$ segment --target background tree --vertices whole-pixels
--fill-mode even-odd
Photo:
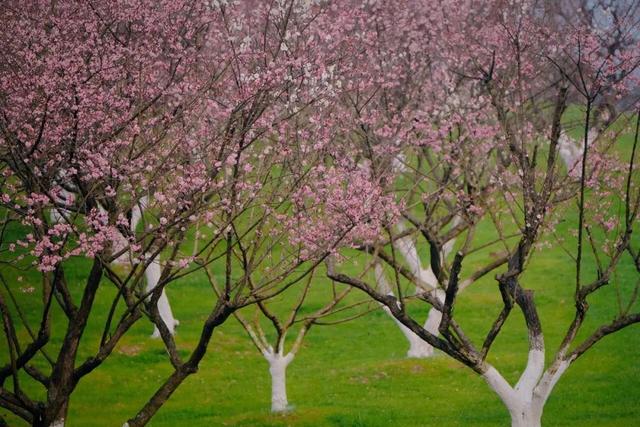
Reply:
[[[326,289],[312,290],[313,273],[308,276],[304,286],[299,290],[292,307],[284,307],[273,299],[269,301],[270,307],[264,302],[257,302],[254,317],[248,318],[237,310],[234,315],[246,331],[255,346],[268,363],[272,386],[271,391],[271,412],[285,412],[292,409],[287,399],[286,382],[286,370],[300,350],[307,334],[313,325],[325,325],[341,323],[362,313],[356,313],[341,319],[331,319],[327,321],[322,319],[341,313],[347,312],[362,304],[361,302],[339,305],[352,289],[348,287],[341,289],[334,283],[325,303],[317,308],[308,307],[307,299],[312,291],[325,293]],[[292,331],[296,334],[293,342],[287,351],[287,335]],[[264,320],[273,328],[273,333],[266,334],[263,326]],[[277,304],[281,307],[272,307]]]
[[[182,381],[197,369],[213,332],[235,309],[272,296],[306,275],[296,269],[309,260],[294,251],[281,251],[277,260],[271,250],[284,230],[278,223],[287,207],[288,195],[305,179],[305,170],[292,170],[288,159],[304,157],[323,137],[321,125],[300,127],[297,116],[332,94],[332,81],[325,65],[338,62],[350,46],[341,39],[328,40],[331,25],[348,26],[346,18],[336,20],[329,9],[291,2],[257,6],[250,2],[238,5],[174,2],[146,3],[119,1],[103,3],[7,2],[2,4],[3,27],[0,31],[3,59],[0,76],[2,200],[6,213],[2,246],[11,253],[5,267],[39,275],[42,282],[38,326],[34,329],[20,306],[9,308],[11,286],[6,286],[1,306],[9,353],[2,371],[1,405],[34,425],[63,425],[70,397],[80,380],[104,362],[133,323],[146,316],[156,325],[175,371],[129,424],[144,425]],[[205,317],[200,340],[186,361],[179,357],[172,334],[173,325],[164,323],[158,305],[168,284],[220,261],[225,278],[221,297],[212,292],[212,309]],[[109,313],[93,313],[101,282],[116,287]],[[29,397],[22,386],[24,372],[46,390],[46,400]],[[90,316],[101,315],[105,321],[101,338],[83,336]],[[252,273],[271,262],[270,274],[251,290],[246,287]],[[197,253],[187,250],[197,224],[206,224]],[[127,252],[132,260],[131,270],[122,271],[110,263]],[[135,229],[130,223],[146,197],[143,227]],[[69,270],[86,281],[79,293],[68,285]],[[91,348],[90,357],[78,361],[79,348]],[[64,330],[61,343],[51,339],[51,331]],[[146,271],[149,283],[158,281],[146,290],[141,286]],[[63,318],[52,314],[55,305],[64,313]],[[237,263],[237,253],[252,254]],[[123,235],[127,239],[124,248],[116,245]],[[51,209],[62,218],[51,222]]]
[[[592,127],[594,100],[605,93],[624,96],[638,59],[636,48],[612,53],[602,48],[606,43],[606,34],[583,26],[563,38],[548,23],[548,16],[538,14],[533,3],[523,2],[507,10],[500,1],[487,8],[471,7],[480,17],[443,6],[443,24],[435,30],[442,32],[439,60],[451,74],[462,78],[461,89],[482,113],[478,122],[469,127],[463,119],[457,128],[455,115],[447,121],[425,126],[425,134],[432,127],[446,136],[455,128],[454,141],[467,156],[452,156],[447,159],[466,187],[497,185],[501,198],[481,193],[467,199],[468,192],[453,192],[452,200],[470,225],[460,237],[461,243],[451,264],[434,265],[438,251],[431,258],[434,273],[444,294],[444,302],[428,291],[419,296],[442,313],[438,335],[427,332],[407,313],[400,276],[418,285],[421,280],[397,262],[391,242],[398,239],[386,231],[364,244],[373,258],[367,265],[375,265],[378,259],[390,265],[396,283],[393,295],[381,292],[361,275],[357,277],[338,272],[334,261],[329,264],[328,273],[332,279],[359,288],[387,307],[397,319],[427,342],[480,373],[509,409],[514,425],[539,426],[543,406],[557,381],[571,363],[604,336],[640,320],[634,310],[636,284],[619,284],[620,291],[628,298],[610,323],[602,325],[584,339],[576,338],[587,310],[586,297],[609,283],[624,254],[630,252],[636,200],[633,147],[629,157],[614,147],[619,140],[615,132],[604,132],[612,120],[602,119],[603,128],[589,145],[589,131]],[[545,369],[544,338],[532,291],[523,287],[523,277],[536,245],[558,220],[572,217],[572,204],[566,200],[577,200],[576,305],[576,316],[552,361]],[[460,276],[462,265],[476,252],[489,250],[474,236],[478,228],[472,213],[489,210],[488,217],[495,223],[496,241],[506,248],[506,270],[495,277],[504,305],[490,327],[481,347],[474,344],[454,318],[453,308],[462,283],[469,279]],[[518,383],[513,388],[486,358],[492,346],[515,305],[522,311],[529,338],[529,359]],[[586,99],[586,110],[583,116],[583,144],[578,171],[558,167],[558,152],[567,99]],[[489,153],[486,179],[473,181],[466,162],[482,154]],[[587,238],[598,267],[590,283],[585,285],[583,264]],[[438,241],[422,230],[420,221],[415,221],[428,246],[437,248]],[[372,172],[369,180],[382,191],[390,186]],[[438,202],[438,192],[421,196],[427,208]],[[506,237],[512,219],[517,227],[514,241]],[[473,268],[470,278],[486,273],[487,267]],[[384,231],[390,225],[383,221],[378,223]],[[353,205],[364,203],[354,195]],[[619,206],[619,217],[612,206]]]

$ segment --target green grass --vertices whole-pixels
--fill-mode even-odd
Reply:
[[[497,426],[510,424],[508,413],[498,398],[474,372],[442,354],[427,360],[406,360],[407,342],[388,316],[380,310],[341,325],[313,327],[287,373],[289,401],[295,409],[287,415],[270,415],[270,382],[267,364],[233,317],[217,329],[198,373],[188,378],[149,424],[156,427],[181,426],[428,426]],[[640,326],[633,326],[606,338],[575,363],[560,380],[544,409],[543,424],[547,426],[640,426]],[[150,338],[152,327],[145,319],[136,324],[105,363],[81,381],[71,400],[67,427],[120,426],[142,406],[171,371],[162,343]],[[573,263],[559,247],[537,251],[522,281],[525,287],[534,289],[544,331],[548,358],[553,354],[572,318]],[[183,356],[188,354],[198,340],[201,325],[214,303],[209,285],[200,274],[172,283],[168,290],[174,313],[181,322],[176,339]],[[456,318],[475,343],[480,342],[502,306],[495,281],[489,275],[461,294],[456,306]],[[513,383],[526,363],[527,336],[521,314],[515,309],[489,355],[489,360]],[[590,299],[591,307],[580,338],[617,314],[616,290],[626,295],[637,279],[626,259],[611,285]],[[101,288],[80,351],[79,362],[94,352],[115,290],[106,281]],[[37,324],[41,296],[20,291],[30,285],[40,289],[35,274],[26,274],[20,284],[12,271],[4,271],[31,324]],[[80,294],[88,261],[74,260],[66,272],[75,297]],[[320,279],[308,300],[306,311],[322,306],[330,284]],[[51,343],[54,347],[62,341],[61,322],[54,321]],[[281,308],[297,297],[295,288],[273,304]],[[409,308],[421,322],[426,316],[426,307],[416,303]],[[8,357],[4,334],[0,338],[0,364],[6,364]],[[0,408],[0,413],[12,427],[26,425]],[[567,236],[574,217],[559,225],[558,234]],[[42,390],[21,375],[26,390],[40,390],[38,398],[45,398]],[[463,274],[484,259],[471,257],[465,261]],[[489,229],[479,229],[480,240],[490,239]],[[587,256],[586,275],[594,271],[592,260]],[[355,290],[349,301],[363,298]],[[62,321],[59,309],[53,315]],[[25,330],[18,333],[25,339]]]
[[[430,360],[409,360],[405,358],[406,342],[391,320],[379,310],[349,323],[312,329],[301,351],[288,369],[288,391],[290,403],[296,407],[290,415],[269,414],[270,386],[267,365],[233,318],[217,330],[198,373],[187,380],[151,422],[151,426],[388,426],[392,425],[491,426],[508,424],[508,415],[501,403],[480,378],[465,367],[441,354]],[[632,327],[606,339],[571,367],[555,389],[545,409],[544,422],[550,426],[630,426],[640,424],[640,372],[638,353],[640,336],[638,328]],[[83,380],[72,398],[67,426],[119,426],[143,404],[171,370],[160,342],[150,339],[151,325],[143,320],[132,329],[106,363]],[[555,349],[571,318],[572,267],[559,249],[538,253],[525,278],[526,287],[535,288],[549,352]],[[181,321],[177,338],[178,345],[186,354],[196,343],[200,325],[212,303],[209,286],[201,277],[196,276],[171,285],[169,293],[175,314]],[[489,277],[462,293],[456,311],[464,328],[477,340],[483,335],[500,308],[499,296],[494,282]],[[510,381],[515,380],[526,359],[526,333],[519,313],[513,313],[489,358]],[[87,333],[91,344],[82,346],[80,360],[89,354],[97,339],[113,290],[105,283],[97,301],[96,316],[92,317]],[[587,329],[612,317],[615,312],[615,300],[612,288],[593,301]],[[25,303],[39,304],[39,295],[16,292]],[[308,303],[322,304],[322,289],[317,289]],[[423,320],[425,309],[417,304],[411,308]],[[4,340],[0,346],[3,364],[7,357]],[[11,425],[24,425],[9,415],[5,416]],[[76,278],[71,280],[76,292],[83,286]],[[59,342],[62,331],[54,330],[54,342]],[[36,312],[27,314],[35,321]],[[629,269],[623,269],[623,282]],[[14,281],[12,287],[25,286]],[[85,264],[78,262],[78,270]]]

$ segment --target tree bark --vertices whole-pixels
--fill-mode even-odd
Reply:
[[[433,347],[404,325],[392,314],[388,307],[383,305],[383,310],[392,318],[410,344],[407,353],[407,358],[427,358],[433,356],[434,352]],[[423,328],[430,333],[437,336],[439,333],[439,327],[442,317],[442,313],[438,310],[432,307],[426,320]],[[391,287],[384,276],[384,271],[378,262],[375,266],[375,273],[378,286],[381,291],[388,294],[393,294]],[[420,271],[424,277],[427,273],[432,274],[430,270],[421,270],[418,265],[415,255],[406,255],[407,259],[414,259],[413,268]],[[444,300],[444,291],[437,289],[432,291],[442,303]],[[413,247],[408,244],[398,245],[407,248]]]
[[[272,412],[283,412],[287,410],[288,404],[286,389],[286,364],[280,360],[270,363],[270,371],[272,383],[272,393],[271,400],[272,404],[271,408]]]
[[[530,351],[527,365],[515,387],[511,387],[495,368],[490,365],[482,375],[485,380],[491,388],[500,398],[511,415],[512,427],[540,427],[544,406],[555,385],[574,359],[557,359],[543,374],[539,368],[544,362],[544,351],[537,349]]]
[[[279,353],[265,352],[264,355],[269,364],[269,370],[271,377],[271,411],[275,413],[284,412],[288,411],[290,408],[288,402],[286,388],[286,369],[294,357],[293,353],[289,353],[286,355]]]
[[[512,388],[509,384],[495,368],[489,367],[482,376],[492,389],[500,398],[506,407],[510,414],[512,427],[541,427],[541,421],[543,403],[542,405],[538,398],[534,398],[533,393],[528,390],[520,390]]]
[[[172,335],[175,334],[175,328],[180,322],[174,318],[169,302],[164,289],[163,290],[157,302],[157,305],[160,316]],[[146,283],[147,281],[146,292],[150,292],[155,288],[159,281],[161,276],[161,268],[160,264],[156,259],[150,263],[145,271]],[[160,338],[160,332],[156,325],[152,335],[153,338]]]
[[[527,403],[517,408],[509,409],[511,415],[512,423],[512,427],[541,427],[541,417],[542,413],[541,408],[536,408],[532,402]]]
[[[385,306],[384,311],[392,318],[407,340],[409,344],[409,348],[407,352],[407,358],[427,358],[433,356],[434,352],[434,348],[429,344],[395,318]],[[432,308],[423,328],[436,336],[439,333],[438,328],[442,314],[434,308]]]
[[[70,396],[78,383],[74,376],[75,363],[80,342],[87,324],[103,272],[102,262],[97,256],[93,261],[93,265],[86,283],[80,306],[75,315],[69,322],[64,339],[53,368],[47,391],[47,404],[42,418],[38,417],[34,422],[34,425],[49,427],[60,423],[64,424]]]
[[[434,356],[434,348],[412,331],[400,322],[387,310],[385,310],[396,322],[408,341],[410,345],[407,355],[408,358],[428,358]],[[429,313],[424,325],[424,329],[428,332],[434,335],[439,335],[439,328],[442,317],[442,313],[433,306],[429,311]],[[438,292],[438,297],[440,298],[440,292]]]
[[[61,406],[57,409],[50,407],[45,409],[41,415],[34,418],[33,423],[32,422],[33,427],[64,427],[66,421],[69,401],[68,398],[62,402]]]

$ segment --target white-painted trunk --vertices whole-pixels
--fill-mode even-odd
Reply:
[[[438,281],[430,266],[426,269],[423,268],[417,249],[416,244],[411,236],[406,236],[395,241],[395,246],[400,252],[410,268],[413,275],[420,279],[422,285],[431,290],[438,288]],[[446,242],[442,247],[439,260],[443,263],[445,259],[453,249],[455,242],[455,237]],[[462,221],[460,217],[456,216],[452,222],[452,227],[456,227]],[[396,226],[400,232],[404,231],[407,227],[401,222]]]
[[[584,140],[582,136],[577,142],[563,130],[558,141],[558,148],[560,156],[564,162],[568,171],[573,172],[578,171],[584,149]],[[588,130],[587,139],[587,145],[590,146],[599,137],[599,132],[594,127]]]
[[[175,328],[180,322],[174,318],[169,302],[164,289],[163,289],[157,303],[158,310],[161,318],[169,330],[172,335],[175,333]],[[157,260],[153,260],[149,265],[145,271],[145,275],[147,283],[146,288],[146,292],[150,292],[155,288],[159,281],[161,276],[161,269],[160,264]],[[160,338],[160,330],[154,325],[154,331],[152,335],[153,338]]]
[[[114,254],[119,252],[126,248],[129,244],[125,237],[121,234],[117,234],[112,244],[114,249],[112,249]],[[129,251],[125,251],[117,258],[113,262],[120,265],[126,265],[130,264]]]
[[[63,418],[56,420],[52,423],[51,422],[50,427],[64,427],[65,425],[65,419]]]
[[[286,364],[275,362],[270,364],[270,370],[272,385],[271,408],[272,412],[282,412],[287,410],[288,404],[286,389]]]
[[[511,417],[512,423],[512,427],[541,427],[541,418],[542,412],[533,407],[536,405],[530,404],[526,404],[520,407],[511,409],[509,409]]]
[[[544,349],[530,349],[527,365],[515,387],[511,387],[495,368],[489,366],[487,370],[482,376],[491,388],[501,399],[511,415],[512,427],[540,427],[544,406],[553,388],[570,364],[573,359],[558,361],[544,372],[542,367],[544,363]]]
[[[52,224],[61,224],[65,222],[65,221],[62,214],[63,213],[68,216],[71,213],[63,209],[51,209],[50,214],[50,219]]]
[[[395,173],[403,173],[407,171],[408,169],[406,165],[406,157],[404,154],[400,153],[393,158],[392,163],[392,167]]]
[[[434,348],[394,317],[388,307],[383,306],[383,310],[392,318],[407,340],[409,344],[409,348],[407,353],[407,357],[412,358],[427,358],[433,356],[434,352]],[[434,308],[431,308],[428,316],[423,327],[427,331],[434,335],[438,335],[438,329],[441,321],[442,313]],[[384,274],[381,264],[377,263],[374,268],[374,270],[379,289],[381,292],[393,294]],[[436,297],[442,302],[444,301],[444,292],[440,290],[430,291],[435,293]],[[410,249],[411,245],[400,245]],[[414,267],[418,264],[414,263]],[[430,272],[430,269],[426,271]]]
[[[437,279],[430,268],[423,269],[417,250],[416,245],[410,235],[397,240],[395,245],[407,263],[413,275],[419,279],[422,283],[422,286],[428,289],[435,289],[438,284]],[[399,226],[400,231],[404,230],[404,226]]]
[[[534,400],[532,391],[518,390],[514,389],[502,376],[496,369],[490,366],[483,375],[486,382],[501,399],[509,412],[512,422],[512,427],[539,427],[542,413],[542,405],[540,405],[538,398]]]
[[[395,318],[385,306],[384,308],[385,312],[392,318],[407,340],[409,344],[409,348],[407,352],[407,358],[427,358],[434,355],[434,348],[429,344]],[[442,315],[440,311],[433,308],[429,311],[429,315],[423,327],[426,330],[434,335],[438,335],[438,329]]]
[[[527,364],[514,388],[512,387],[494,367],[486,364],[486,371],[481,375],[491,388],[500,398],[510,413],[513,427],[540,427],[544,406],[551,392],[558,381],[576,357],[563,358],[564,354],[560,353],[558,357],[548,369],[544,369],[545,360],[544,341],[540,334],[531,338]]]
[[[530,400],[536,386],[542,377],[544,370],[545,355],[543,348],[532,348],[528,354],[527,364],[518,381],[514,388],[515,392],[521,396],[525,400],[529,399]]]
[[[387,308],[384,310],[391,316],[409,343],[409,348],[407,352],[407,358],[426,358],[433,355],[433,347],[400,322],[393,316]]]
[[[148,203],[148,197],[142,196],[136,205],[133,206],[131,214],[131,219],[130,224],[131,230],[135,233],[138,224],[141,219],[143,214],[143,210],[147,207]]]
[[[269,364],[269,370],[271,377],[272,388],[271,389],[271,412],[287,412],[290,408],[288,402],[286,388],[286,370],[289,364],[293,359],[294,355],[290,353],[285,356],[281,353],[267,352],[263,353]]]
[[[429,311],[429,313],[424,325],[424,329],[428,332],[434,335],[439,335],[439,328],[441,321],[442,317],[442,313],[437,309],[432,307]],[[433,356],[434,352],[434,348],[429,344],[423,340],[423,347],[426,349],[424,357],[428,357]]]

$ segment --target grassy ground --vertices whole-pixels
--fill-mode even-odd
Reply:
[[[385,314],[379,310],[349,323],[312,329],[301,351],[288,370],[288,389],[290,401],[295,407],[291,414],[274,416],[269,413],[270,385],[267,365],[233,318],[217,330],[198,374],[189,378],[153,420],[151,426],[202,426],[233,425],[256,426],[425,426],[508,425],[508,415],[499,400],[479,378],[468,369],[443,355],[427,360],[405,359],[406,343],[399,331]],[[544,422],[550,426],[631,426],[640,424],[640,371],[638,353],[640,330],[633,327],[606,339],[571,367],[554,391],[545,409]],[[70,427],[119,426],[142,405],[169,372],[169,365],[160,342],[150,339],[151,325],[141,321],[123,340],[113,356],[102,366],[82,381],[72,399],[68,421]],[[535,288],[549,351],[555,349],[571,318],[572,267],[561,250],[555,249],[538,254],[525,279],[526,286]],[[176,316],[182,321],[177,338],[179,346],[186,354],[196,341],[201,323],[212,304],[208,283],[195,276],[173,285],[169,292]],[[489,322],[501,308],[495,282],[488,278],[464,292],[456,309],[463,326],[476,341],[486,332]],[[526,333],[518,313],[512,314],[489,359],[513,382],[526,362]],[[613,286],[592,302],[591,319],[586,329],[611,318],[615,312],[615,290]],[[81,349],[82,357],[87,356],[98,337],[112,289],[105,285],[97,302],[98,308],[86,332],[93,342]],[[19,298],[28,304],[39,305],[39,296],[18,291]],[[319,286],[309,302],[312,307],[321,304],[324,287]],[[624,268],[619,276],[620,282],[633,278]],[[29,280],[27,276],[23,283],[12,282],[12,288],[26,287]],[[413,310],[422,318],[425,314],[423,306],[413,306]],[[3,364],[7,352],[3,339],[0,349]],[[81,288],[81,281],[70,278],[77,293]],[[18,420],[6,415],[9,425],[22,425]],[[54,340],[60,340],[61,330],[54,330]],[[26,312],[34,322],[37,313]],[[83,263],[78,262],[77,270],[83,269]]]
[[[312,329],[301,351],[288,369],[288,392],[293,411],[286,415],[271,416],[269,367],[233,317],[216,331],[199,372],[188,379],[151,422],[152,426],[405,426],[492,426],[509,425],[508,413],[494,393],[469,369],[441,354],[429,360],[405,359],[407,344],[399,330],[382,311],[378,310],[349,323]],[[557,385],[546,406],[542,422],[547,426],[640,426],[640,325],[606,338],[573,365]],[[119,426],[142,406],[171,370],[161,343],[150,338],[152,325],[142,320],[124,338],[109,360],[80,383],[72,398],[68,420],[68,427]],[[559,247],[537,253],[523,280],[524,287],[535,289],[549,356],[554,352],[572,318],[573,264]],[[194,347],[203,321],[213,304],[208,283],[200,276],[193,276],[172,284],[168,291],[175,315],[181,322],[177,337],[178,346],[185,355]],[[456,305],[456,317],[476,344],[481,341],[502,306],[495,281],[488,276],[465,291]],[[521,314],[514,310],[488,359],[513,383],[526,362],[527,340]],[[609,287],[590,300],[591,306],[582,336],[600,324],[611,320],[616,312],[618,291],[625,295],[637,279],[627,263],[620,270]],[[107,283],[101,288],[80,354],[81,361],[94,352],[114,290]],[[31,323],[37,324],[40,300],[36,278],[27,274],[20,283],[13,272],[1,271],[7,276]],[[76,260],[73,267],[66,270],[75,296],[80,294],[87,261]],[[328,283],[320,281],[308,302],[307,310],[320,307],[329,288]],[[8,361],[6,342],[3,335],[0,340],[0,364]],[[54,322],[52,344],[60,343],[63,329]],[[413,305],[409,308],[422,320],[427,316],[425,306]],[[0,410],[10,426],[24,426],[19,420]],[[567,235],[572,220],[559,225],[558,234]],[[286,306],[295,296],[295,291],[285,295],[279,305]],[[25,378],[21,378],[28,391],[38,389]],[[470,259],[464,263],[467,271],[479,260]],[[593,263],[587,258],[587,272],[593,271]],[[30,286],[37,288],[35,293],[21,292]],[[353,294],[351,300],[363,297]]]

